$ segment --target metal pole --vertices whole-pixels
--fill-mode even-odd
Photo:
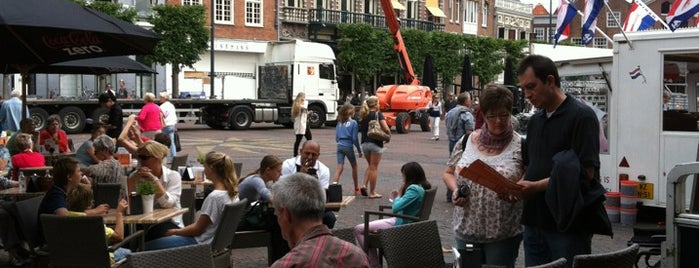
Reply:
[[[552,0],[549,0],[549,19],[548,36],[547,41],[548,39],[548,43],[553,43],[553,36],[552,31],[553,33],[552,26],[552,15],[554,11],[552,9]]]
[[[214,0],[210,1],[211,16],[210,21],[211,27],[210,40],[210,98],[214,97],[215,74],[215,55],[214,57],[215,51],[214,45],[215,39],[214,35],[215,25],[214,21],[215,19],[214,4]]]
[[[623,36],[626,40],[627,41],[630,48],[633,49],[634,49],[632,45],[632,41],[628,39],[618,19],[614,14],[614,13],[606,1],[604,3],[607,9],[613,18],[616,24]]]

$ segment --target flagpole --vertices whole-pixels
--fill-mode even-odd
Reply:
[[[610,42],[613,43],[613,40],[604,32],[595,25],[595,30],[601,34],[603,36]],[[584,18],[584,15],[582,11],[579,10],[578,11],[576,7],[577,14]],[[567,1],[569,5],[573,5],[573,3],[569,0],[567,0]]]
[[[631,40],[629,40],[618,19],[608,4],[607,0],[606,2],[605,0],[604,3],[609,12],[613,18],[619,29],[620,29],[623,36],[627,42],[630,48],[630,49],[634,49],[632,45],[632,44]]]

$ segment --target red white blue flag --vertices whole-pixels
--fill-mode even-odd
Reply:
[[[570,23],[577,13],[577,9],[572,5],[571,5],[565,0],[561,0],[558,10],[557,19],[556,32],[554,38],[554,48],[560,39],[560,41],[567,39],[569,36],[570,30],[569,25]]]
[[[604,0],[585,0],[585,7],[583,19],[582,32],[582,44],[585,45],[591,44],[594,38],[594,33],[596,26],[596,19],[600,12],[604,4]]]
[[[653,16],[653,11],[649,10],[645,5],[641,4],[642,5],[637,4],[637,1],[633,1],[632,5],[626,18],[622,30],[625,32],[629,32],[640,31],[651,27],[655,24],[656,20],[656,16]]]
[[[644,84],[646,83],[646,79],[641,70],[641,68],[639,64],[638,66],[629,72],[630,77],[633,79],[638,79],[636,78],[641,77],[643,78],[643,82]]]
[[[699,11],[699,0],[676,0],[671,7],[667,15],[666,19],[669,26],[672,31],[678,28],[685,22]]]

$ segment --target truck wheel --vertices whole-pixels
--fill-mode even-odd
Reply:
[[[430,131],[430,127],[429,114],[426,112],[421,112],[420,119],[419,117],[419,122],[421,129],[423,132],[427,132]]]
[[[410,115],[406,112],[402,112],[397,115],[396,120],[396,129],[399,134],[405,134],[409,133],[411,124],[411,120]]]
[[[80,108],[72,106],[68,106],[60,110],[59,114],[62,120],[62,125],[63,125],[62,129],[68,134],[77,134],[82,132],[85,126],[86,118],[84,112]]]
[[[237,130],[244,130],[249,128],[252,122],[253,117],[252,116],[252,111],[249,107],[245,106],[234,106],[231,111],[229,118],[230,128]]]
[[[311,129],[312,128],[321,128],[324,124],[326,120],[325,112],[324,110],[321,106],[317,105],[312,105],[308,107],[309,111],[308,118]]]
[[[34,122],[35,126],[35,130],[36,129],[40,130],[45,128],[46,126],[46,120],[49,115],[47,111],[45,109],[41,108],[37,108],[31,107],[33,108],[29,109],[30,113],[30,117]]]
[[[99,124],[102,125],[108,124],[109,120],[109,116],[108,111],[106,108],[100,107],[93,111],[91,118],[92,118],[93,122],[92,124],[95,125]]]

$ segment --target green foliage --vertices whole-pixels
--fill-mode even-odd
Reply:
[[[452,83],[455,77],[460,74],[463,63],[463,55],[462,53],[464,46],[463,38],[459,35],[438,31],[430,32],[431,39],[429,52],[433,57],[433,64],[435,69],[435,73],[439,75],[444,83]]]
[[[137,14],[136,10],[130,7],[126,7],[122,4],[105,1],[96,1],[88,2],[84,0],[70,0],[77,4],[85,7],[89,7],[95,10],[100,12],[120,19],[125,21],[132,22],[136,21]]]
[[[406,29],[401,31],[404,43],[408,52],[409,58],[414,71],[418,79],[422,79],[423,76],[425,56],[430,53],[429,49],[432,45],[431,35],[427,32],[419,30],[410,29]],[[397,58],[392,61],[392,65],[400,68]]]
[[[357,79],[362,83],[367,83],[382,69],[383,59],[391,47],[385,47],[387,34],[374,29],[370,24],[340,24],[338,27],[340,38],[338,41],[338,47],[340,51],[337,58],[341,66],[346,70],[353,72]]]
[[[479,77],[480,88],[482,88],[488,83],[494,80],[497,75],[503,72],[504,68],[504,62],[501,60],[506,56],[503,49],[503,40],[492,38],[475,38],[471,46],[466,48],[470,51],[470,59],[473,65],[473,74]]]
[[[173,78],[178,76],[182,66],[192,67],[192,65],[200,60],[200,56],[208,47],[209,35],[209,31],[205,24],[206,17],[205,13],[206,9],[201,5],[171,5],[166,4],[153,6],[154,15],[148,21],[154,25],[152,30],[162,35],[163,39],[156,47],[154,55],[146,57],[147,60],[163,64],[172,63],[172,68]],[[173,96],[179,96],[177,78],[173,79],[172,92]]]
[[[156,186],[155,186],[154,182],[148,181],[141,181],[136,184],[137,189],[137,193],[140,195],[151,195],[155,194],[156,190]]]

